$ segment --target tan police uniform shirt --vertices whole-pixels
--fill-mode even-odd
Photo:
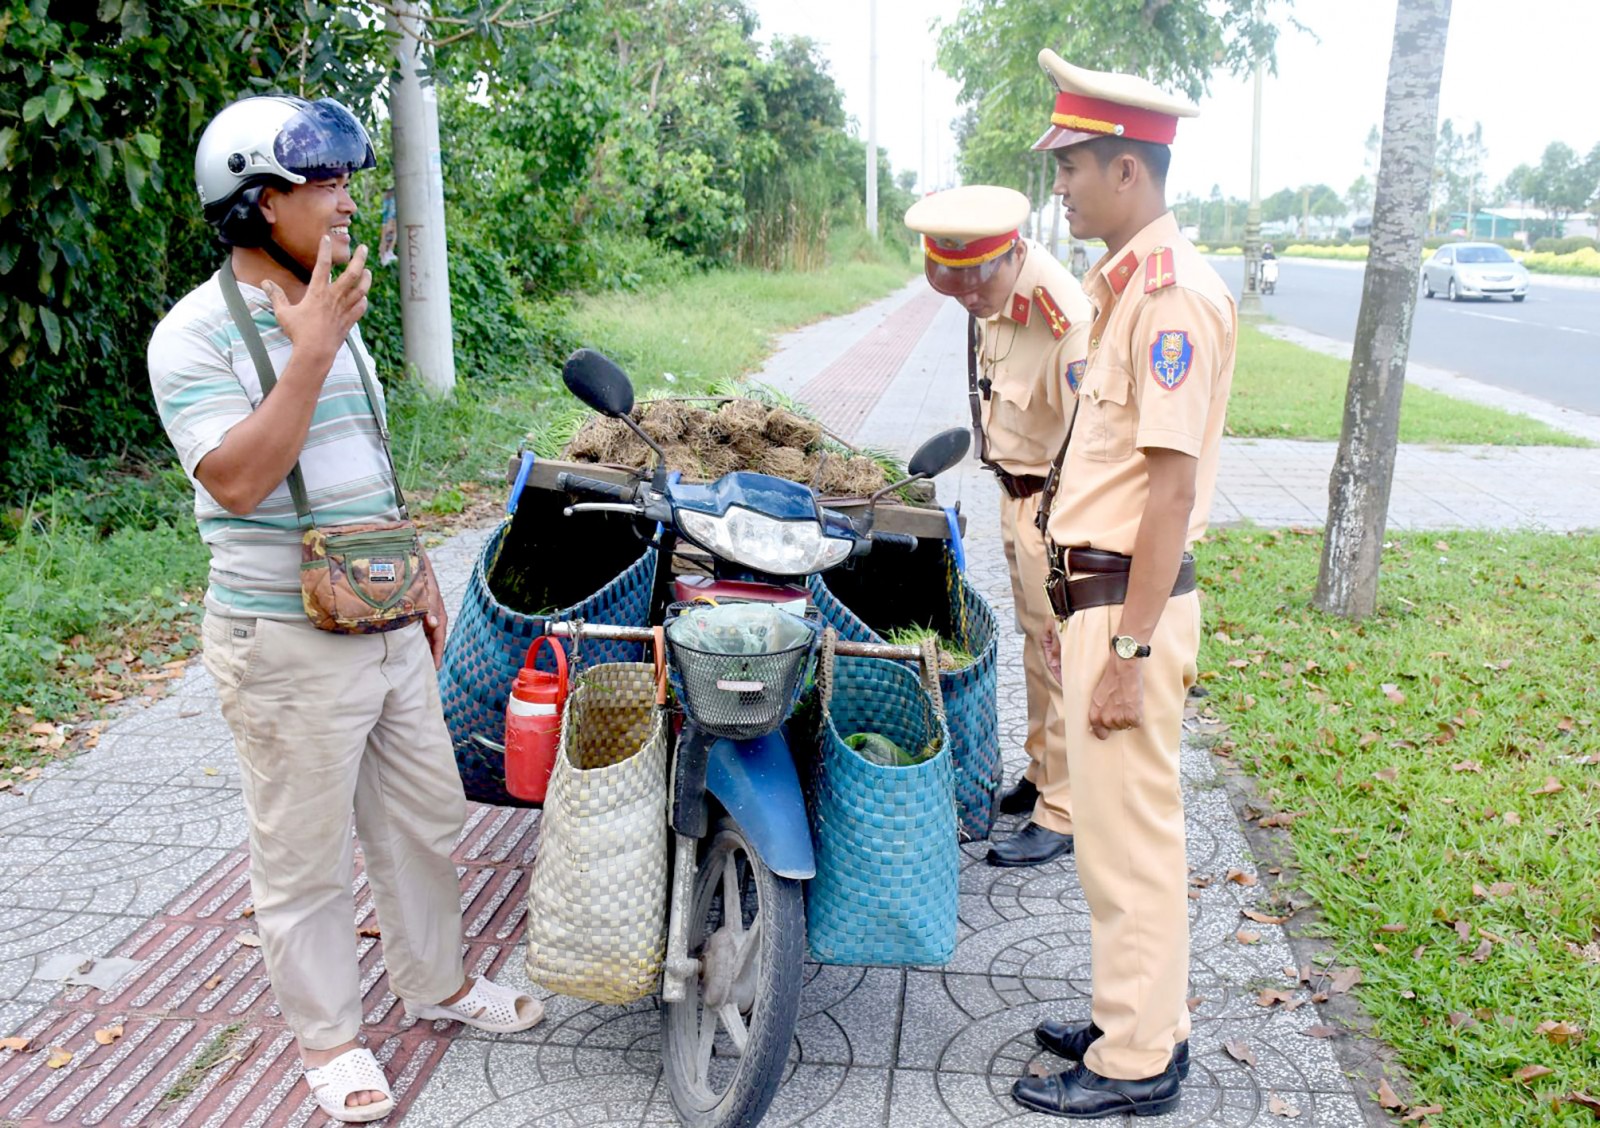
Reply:
[[[1235,362],[1237,316],[1233,298],[1218,275],[1181,234],[1170,211],[1139,232],[1125,249],[1100,259],[1088,277],[1087,293],[1098,312],[1090,332],[1086,371],[1079,386],[1079,411],[1049,523],[1050,537],[1058,547],[1084,546],[1131,555],[1149,493],[1145,448],[1178,450],[1199,459],[1196,496],[1186,540],[1191,546],[1206,530],[1217,473],[1220,441]]]
[[[1025,239],[1026,254],[1007,307],[995,316],[979,321],[978,377],[992,381],[988,396],[980,399],[988,459],[1012,475],[1046,475],[1063,439],[1075,386],[1082,373],[1093,310],[1086,295],[1067,269],[1041,245]]]

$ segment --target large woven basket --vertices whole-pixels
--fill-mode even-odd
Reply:
[[[829,656],[827,642],[818,669],[818,688],[824,702],[818,760],[813,775],[810,807],[818,870],[807,888],[808,941],[812,958],[818,962],[855,965],[939,965],[952,958],[957,940],[959,853],[950,739],[935,698],[907,665],[877,659]],[[937,742],[937,753],[917,765],[896,767],[872,764],[844,742],[845,736],[862,731],[878,732],[908,751]]]
[[[667,713],[656,704],[656,676],[651,663],[599,664],[582,674],[563,716],[560,751],[550,782],[528,897],[526,967],[530,979],[553,992],[618,1005],[654,992],[665,955],[667,880]]]
[[[505,792],[503,756],[472,738],[480,736],[498,744],[504,741],[506,707],[510,689],[534,639],[543,634],[547,622],[567,620],[642,627],[648,625],[649,604],[655,575],[655,549],[646,549],[629,567],[584,600],[548,615],[526,615],[502,604],[492,593],[489,580],[510,524],[509,520],[489,538],[476,564],[451,629],[439,675],[441,700],[467,798],[478,802],[512,806],[532,805]],[[598,663],[638,661],[644,654],[639,644],[590,640],[584,640],[572,663],[579,670]],[[542,652],[535,667],[547,671],[555,669],[549,652]],[[574,567],[575,561],[552,561],[551,566]]]
[[[850,576],[828,573],[849,594],[853,607],[834,591],[823,575],[810,577],[811,596],[823,620],[848,641],[881,642],[886,641],[855,608],[859,607],[885,631],[914,624],[935,625],[975,658],[965,669],[940,673],[940,685],[951,738],[961,835],[965,840],[987,839],[994,822],[1002,769],[998,724],[997,685],[998,626],[991,606],[960,570],[947,544],[923,542],[913,553],[876,552],[856,563]]]

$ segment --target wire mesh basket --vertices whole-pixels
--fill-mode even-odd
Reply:
[[[751,740],[776,730],[792,711],[803,689],[818,637],[818,624],[811,619],[787,616],[804,627],[804,638],[788,647],[764,653],[724,653],[676,640],[671,629],[666,630],[667,649],[675,688],[690,718],[702,729],[714,735],[735,740]],[[670,606],[666,620],[669,627],[679,615],[694,608],[693,604],[681,603]]]

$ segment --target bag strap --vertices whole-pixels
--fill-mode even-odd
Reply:
[[[969,404],[972,420],[974,453],[977,460],[988,469],[997,473],[1001,470],[988,456],[986,436],[982,420],[980,396],[983,400],[989,398],[988,380],[984,381],[981,388],[978,373],[978,333],[976,316],[969,314],[967,326],[967,366],[969,389]]]
[[[220,273],[221,286],[228,309],[239,329],[255,367],[264,398],[275,387],[277,379],[258,329],[249,313],[229,258],[223,261]],[[347,341],[380,437],[380,441],[390,472],[398,510],[403,520],[409,520],[408,509],[392,457],[389,432],[383,413],[378,410],[375,385],[352,332]],[[302,524],[313,524],[301,469],[297,460],[287,479],[298,518]]]
[[[1050,512],[1059,483],[1080,403],[1075,397],[1073,408],[1062,444],[1051,466],[1040,494],[1040,500],[1035,519],[1036,527],[1044,539],[1047,552],[1047,562],[1052,561],[1057,551],[1048,531]]]
[[[833,669],[835,658],[834,649],[838,636],[835,628],[828,626],[823,631],[815,678],[822,706],[826,710],[831,703]]]
[[[933,637],[925,637],[920,641],[921,657],[921,669],[923,685],[931,700],[935,714],[942,720],[945,716],[945,710],[939,678],[939,662],[937,642]]]

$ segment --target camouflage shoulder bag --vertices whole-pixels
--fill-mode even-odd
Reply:
[[[348,343],[374,417],[388,465],[401,520],[319,527],[311,514],[301,469],[297,462],[287,479],[303,534],[300,579],[305,612],[315,627],[336,633],[365,634],[394,630],[423,618],[428,606],[432,580],[394,468],[386,422],[378,407],[372,378],[352,336]],[[224,297],[251,356],[265,397],[277,383],[275,373],[228,261],[224,261],[220,274]]]

